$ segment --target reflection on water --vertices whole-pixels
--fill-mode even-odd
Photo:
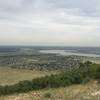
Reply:
[[[50,54],[54,54],[67,55],[72,55],[81,56],[94,57],[100,57],[100,55],[94,54],[81,53],[74,50],[41,50],[38,52],[43,53]]]

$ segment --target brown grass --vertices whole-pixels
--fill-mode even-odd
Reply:
[[[55,74],[57,72],[53,71],[48,71],[50,72],[46,71],[39,71],[33,70],[35,71],[30,70],[20,69],[21,70],[17,69],[13,69],[8,67],[0,67],[0,85],[4,85],[8,84],[6,85],[10,84],[14,84],[20,81],[27,80],[32,80],[34,78],[41,77],[47,75],[53,74],[54,73]]]

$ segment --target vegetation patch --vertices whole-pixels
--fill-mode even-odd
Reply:
[[[7,86],[9,85],[4,86],[0,86],[0,95],[4,95],[16,93],[27,92],[33,90],[37,90],[45,88],[52,88],[63,87],[68,86],[74,84],[78,84],[83,83],[86,79],[87,78],[91,80],[93,79],[98,80],[100,79],[100,65],[94,64],[91,63],[91,62],[87,62],[85,63],[81,63],[79,67],[80,68],[70,70],[56,75],[52,75],[39,78],[34,79],[31,81],[22,81],[14,85]]]
[[[46,98],[50,98],[51,97],[51,93],[47,92],[49,93],[45,93],[44,96]]]

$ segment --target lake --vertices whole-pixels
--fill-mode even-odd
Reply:
[[[91,53],[81,53],[77,51],[73,50],[41,50],[38,52],[48,54],[57,54],[65,56],[76,55],[76,56],[80,56],[93,57],[100,57],[100,55],[96,54],[91,54],[93,53],[89,54]]]

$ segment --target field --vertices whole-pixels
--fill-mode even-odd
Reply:
[[[36,91],[33,91],[28,93],[18,94],[6,96],[2,96],[1,95],[0,100],[100,100],[100,84],[96,84],[98,83],[94,81],[92,81],[86,84],[77,85],[73,85],[68,87],[55,89],[48,89]]]
[[[22,69],[18,70],[20,69],[15,69],[8,67],[0,67],[0,85],[7,85],[16,83],[20,81],[27,80],[32,80],[33,78],[40,77],[47,75],[53,74],[57,73],[54,71],[48,71],[50,72],[46,71],[42,71],[30,70]]]

